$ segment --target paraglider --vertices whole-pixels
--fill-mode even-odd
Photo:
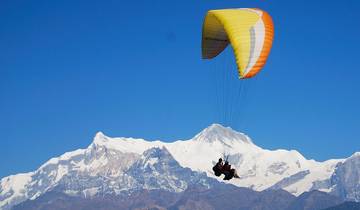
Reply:
[[[202,59],[213,59],[223,52],[229,44],[232,48],[235,59],[239,77],[241,79],[248,79],[257,75],[262,69],[266,62],[272,46],[274,31],[273,22],[271,16],[266,12],[260,9],[245,8],[229,9],[212,10],[208,11],[203,22],[202,39]],[[226,158],[225,164],[223,164],[223,160],[220,158],[218,163],[212,168],[216,176],[225,175],[224,180],[229,180],[234,177],[239,178],[235,169],[232,169]],[[229,111],[225,111],[225,119],[233,117],[227,117],[233,110],[233,104],[227,105],[223,100],[224,107],[230,107]],[[224,100],[228,98],[232,98],[231,102],[235,104],[237,97],[229,95],[229,91],[223,91],[225,95]],[[226,85],[227,81],[221,81],[222,86]],[[238,88],[240,93],[242,88]],[[226,76],[222,78],[228,78]],[[235,95],[241,95],[237,93]]]
[[[202,41],[202,59],[212,59],[218,55],[230,44],[233,49],[240,78],[243,79],[250,78],[256,75],[264,66],[271,49],[272,45],[274,29],[272,20],[269,14],[259,9],[241,8],[237,9],[230,9],[212,10],[208,11],[203,24]]]

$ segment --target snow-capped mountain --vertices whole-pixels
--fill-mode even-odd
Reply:
[[[148,190],[156,189],[160,189],[172,192],[181,192],[185,190],[190,186],[200,185],[207,188],[216,183],[216,181],[208,178],[205,173],[199,173],[195,172],[188,168],[182,168],[179,164],[172,156],[164,146],[162,149],[154,147],[144,152],[140,159],[135,162],[126,172],[129,176],[133,177],[138,185],[138,189],[144,188]]]
[[[305,159],[300,153],[294,150],[289,151],[285,150],[274,150],[274,151],[263,149],[254,144],[248,136],[217,124],[213,124],[198,134],[193,139],[182,141],[177,141],[170,143],[165,143],[158,141],[150,142],[140,139],[109,138],[100,133],[95,139],[94,143],[125,152],[135,152],[140,153],[149,148],[156,146],[165,146],[179,163],[184,167],[188,167],[196,171],[206,172],[210,177],[214,177],[211,167],[219,157],[224,154],[229,155],[229,161],[235,169],[237,167],[241,179],[232,179],[231,183],[243,187],[248,187],[258,191],[266,189],[270,187],[277,188],[282,188],[296,195],[313,188],[312,182],[328,180],[334,171],[336,164],[345,160],[329,160],[324,162],[320,162]],[[316,189],[327,191],[327,188],[322,189],[320,186]]]
[[[189,185],[199,184],[204,187],[211,187],[216,179],[222,182],[221,178],[215,177],[210,168],[223,153],[229,155],[229,161],[238,171],[241,179],[233,179],[229,182],[236,186],[246,187],[258,191],[269,189],[283,189],[295,195],[315,189],[336,194],[346,188],[348,193],[342,196],[349,199],[360,200],[358,187],[360,180],[359,175],[360,171],[358,154],[348,159],[329,160],[324,162],[308,160],[295,150],[268,150],[257,147],[248,136],[217,124],[213,124],[189,140],[181,140],[169,143],[130,138],[112,138],[105,136],[102,132],[97,133],[93,141],[88,148],[76,150],[51,159],[34,172],[9,176],[1,179],[0,192],[0,209],[8,209],[12,206],[28,199],[34,199],[48,191],[55,190],[63,192],[69,195],[77,195],[85,197],[100,194],[117,194],[126,193],[139,189],[159,189],[174,192],[183,192]],[[353,175],[349,180],[349,174]]]
[[[66,153],[58,158],[54,158],[50,160],[34,172],[18,175],[6,177],[1,180],[0,193],[0,209],[7,209],[28,199],[32,200],[45,193],[51,191],[62,192],[72,196],[89,197],[100,195],[113,195],[126,194],[144,189],[151,190],[155,189],[164,190],[170,192],[181,192],[185,190],[190,186],[196,185],[208,188],[217,183],[217,181],[206,176],[206,173],[195,172],[188,168],[182,168],[165,147],[152,147],[140,154],[128,152],[123,152],[92,143],[87,149]]]
[[[330,185],[329,189],[336,195],[342,198],[355,201],[360,201],[360,152],[357,152],[343,162],[339,164],[330,179]]]

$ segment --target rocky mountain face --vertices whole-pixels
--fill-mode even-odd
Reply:
[[[156,189],[163,190],[169,192],[182,192],[192,185],[202,186],[208,189],[219,182],[211,178],[207,177],[205,173],[195,172],[188,168],[183,168],[179,164],[171,155],[165,147],[161,148],[154,147],[147,150],[141,155],[129,153],[124,153],[103,147],[93,145],[90,149],[72,156],[67,161],[65,158],[60,160],[51,160],[32,174],[29,182],[25,185],[23,190],[15,191],[11,189],[4,193],[2,198],[2,202],[6,202],[1,209],[8,209],[13,205],[28,199],[33,199],[49,191],[61,192],[68,195],[86,198],[99,196],[127,194],[145,189],[149,190]],[[2,194],[5,191],[1,189]]]
[[[295,210],[299,209],[304,210],[317,210],[338,204],[340,199],[326,193],[315,191],[296,197],[285,191],[281,190],[270,190],[259,192],[246,188],[241,188],[230,185],[222,184],[208,189],[197,186],[192,186],[182,192],[170,192],[163,190],[142,190],[128,194],[97,196],[89,198],[74,196],[70,196],[61,192],[51,191],[34,200],[29,200],[13,207],[13,210],[51,210],[55,209],[68,210],[78,209],[97,210],[139,209],[159,209],[177,210],[181,209],[196,210],[213,210],[217,209],[226,210],[231,210],[235,209],[244,210]]]
[[[343,162],[338,164],[335,171],[332,175],[330,179],[330,188],[332,193],[344,199],[355,201],[360,201],[360,152],[357,152],[349,158]]]
[[[359,202],[347,201],[342,203],[338,205],[336,205],[322,210],[359,210],[360,208],[360,204]]]
[[[107,198],[133,195],[137,193],[158,191],[167,192],[175,197],[176,202],[183,200],[183,205],[202,205],[183,194],[191,189],[211,190],[224,185],[222,179],[214,176],[211,167],[222,154],[227,154],[230,162],[238,171],[241,179],[233,179],[225,185],[240,189],[247,188],[261,193],[270,191],[275,192],[286,190],[292,196],[298,196],[305,192],[316,190],[327,192],[344,200],[360,201],[359,188],[360,179],[359,152],[347,159],[330,160],[323,162],[308,160],[296,151],[278,150],[271,151],[257,147],[248,136],[217,124],[214,124],[203,130],[192,139],[167,143],[159,141],[147,141],[142,139],[124,138],[110,138],[99,132],[87,149],[76,150],[51,159],[34,172],[9,176],[1,179],[0,190],[0,209],[7,210],[14,206],[27,200],[36,201],[51,192],[60,194],[54,195],[69,196],[73,198],[91,200],[101,197]],[[217,206],[203,197],[200,201],[215,208]],[[272,196],[268,195],[264,202],[268,200]],[[285,199],[285,204],[292,199]],[[239,199],[238,194],[234,200]]]
[[[333,195],[327,193],[314,190],[316,191],[306,192],[297,197],[298,198],[287,207],[287,210],[319,210],[340,204],[343,200]]]

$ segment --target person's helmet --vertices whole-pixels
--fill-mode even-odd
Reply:
[[[219,158],[219,162],[222,162],[223,161],[222,158]]]

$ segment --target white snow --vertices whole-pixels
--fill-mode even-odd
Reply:
[[[2,179],[1,180],[1,188],[0,195],[4,196],[9,193],[12,193],[12,196],[4,199],[5,200],[0,200],[0,207],[10,202],[13,197],[17,197],[26,196],[26,185],[32,181],[32,177],[30,177],[34,174],[31,172],[29,173],[25,173],[14,175],[9,176]]]
[[[211,167],[216,160],[224,154],[230,155],[230,162],[238,171],[238,173],[242,179],[234,179],[229,182],[242,187],[249,187],[255,190],[263,190],[270,187],[280,181],[284,178],[295,174],[299,172],[309,170],[310,174],[303,179],[285,188],[287,191],[297,195],[312,188],[312,183],[317,180],[321,180],[329,178],[333,172],[334,166],[329,168],[326,162],[319,162],[312,160],[308,160],[301,155],[298,151],[294,150],[289,151],[280,149],[274,151],[263,149],[255,145],[249,137],[243,133],[237,132],[228,127],[224,127],[218,124],[213,124],[199,133],[194,138],[187,140],[180,140],[169,143],[158,141],[147,141],[143,139],[125,138],[111,138],[106,136],[100,132],[96,135],[94,141],[91,146],[103,146],[124,152],[131,152],[141,154],[148,148],[165,146],[178,162],[184,167],[188,167],[196,171],[205,172],[210,176],[214,177],[212,172]],[[270,170],[268,166],[279,166],[279,169]],[[231,156],[238,157],[239,160],[231,161]],[[336,163],[343,160],[331,160]]]
[[[83,154],[87,151],[84,149],[79,149],[74,151],[64,153],[64,154],[59,157],[52,158],[46,162],[46,163],[39,167],[41,168],[37,169],[40,170],[47,166],[52,164],[54,165],[59,164],[60,161],[65,161],[70,159],[74,157],[75,156]]]
[[[356,152],[349,158],[355,157],[359,157],[360,156],[360,152]]]
[[[242,179],[232,179],[229,183],[239,186],[261,191],[270,187],[287,177],[307,170],[311,172],[303,178],[283,188],[296,196],[311,189],[314,182],[328,179],[334,171],[336,164],[345,160],[343,159],[335,159],[322,162],[307,159],[295,150],[267,150],[257,146],[253,142],[247,135],[235,131],[228,127],[224,127],[218,124],[213,124],[199,133],[194,138],[187,140],[180,140],[168,143],[160,141],[148,141],[137,138],[112,138],[105,135],[101,132],[97,133],[92,143],[85,149],[79,149],[51,159],[44,164],[35,172],[10,176],[1,179],[0,195],[6,199],[0,200],[0,209],[9,203],[20,198],[34,199],[58,184],[62,178],[70,172],[87,173],[93,176],[101,173],[111,177],[119,176],[120,181],[125,178],[127,183],[132,183],[132,177],[121,175],[120,167],[127,167],[132,163],[130,159],[140,155],[145,151],[154,147],[165,147],[178,162],[181,166],[190,168],[195,171],[206,172],[208,176],[221,180],[222,179],[214,176],[211,167],[224,154],[229,155],[229,161],[236,170]],[[38,183],[38,187],[46,184],[39,180],[33,180],[32,176],[36,173],[48,176],[52,183],[40,192],[33,193],[30,197],[27,193],[31,187],[32,183]],[[120,165],[116,162],[109,162],[107,155],[115,155],[120,152],[130,158],[124,162],[124,166]],[[70,190],[65,191],[70,194],[82,193],[87,196],[92,196],[98,192],[98,188],[94,187],[79,192]],[[126,186],[119,186],[114,190],[118,192],[132,188],[131,184]],[[144,166],[155,164],[159,160],[151,157]],[[94,151],[102,151],[101,156],[93,156]],[[360,152],[356,152],[351,157],[359,156]],[[326,192],[332,189],[318,189]],[[91,157],[91,161],[87,159],[81,156]],[[108,165],[112,168],[103,169]]]
[[[95,137],[93,143],[88,147],[104,146],[107,148],[118,150],[124,152],[130,152],[134,153],[141,154],[146,150],[152,147],[159,146],[163,143],[159,141],[148,142],[150,141],[145,141],[144,139],[126,138],[109,138],[102,134],[102,135],[97,134]]]
[[[0,193],[3,194],[4,194],[10,191],[10,190],[14,192],[14,194],[18,194],[22,193],[22,191],[27,183],[31,182],[32,178],[32,176],[31,178],[32,173],[22,173],[24,174],[19,174],[6,177],[1,180],[1,185],[2,189],[5,189]]]
[[[57,172],[55,176],[56,176],[54,181],[56,184],[59,180],[60,181],[61,178],[68,173],[68,168],[66,166],[60,165],[59,166],[57,170]]]

